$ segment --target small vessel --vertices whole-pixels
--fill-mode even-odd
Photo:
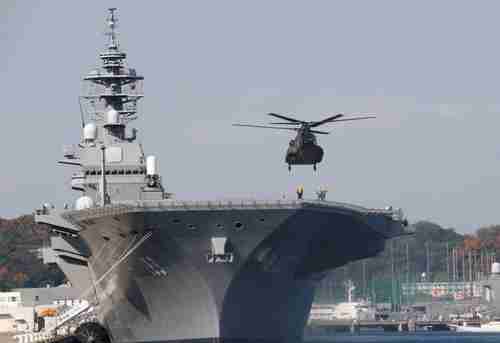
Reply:
[[[354,302],[354,293],[355,287],[352,281],[350,279],[346,284],[347,301],[334,304],[313,304],[309,316],[309,321],[320,320],[376,320],[376,309],[371,302],[363,299]]]
[[[473,326],[467,325],[466,321],[463,325],[459,325],[449,324],[448,326],[453,329],[457,332],[461,332],[482,333],[500,333],[500,318],[497,318],[493,320],[480,325],[481,326]]]
[[[354,301],[354,292],[356,288],[354,284],[350,279],[345,283],[347,298],[347,302],[342,302],[337,304],[334,309],[333,314],[334,319],[358,320],[375,320],[376,314],[376,310],[371,303],[365,300]]]

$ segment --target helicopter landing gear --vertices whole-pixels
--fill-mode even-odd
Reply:
[[[291,166],[292,165],[288,164],[288,171],[291,172]]]
[[[313,170],[316,171],[317,169],[317,168],[316,164],[313,164]]]

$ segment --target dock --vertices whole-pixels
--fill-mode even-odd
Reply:
[[[462,325],[464,321],[462,320],[445,320],[441,321],[437,320],[409,320],[332,320],[316,320],[309,322],[306,328],[306,333],[311,334],[315,334],[339,332],[358,332],[362,329],[383,329],[384,331],[391,332],[403,331],[412,332],[418,329],[424,329],[430,331],[450,331],[450,325]],[[466,322],[467,326],[480,326],[480,320],[467,320]]]

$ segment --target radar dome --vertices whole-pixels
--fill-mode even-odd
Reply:
[[[114,109],[110,109],[107,113],[107,125],[120,125],[119,120],[119,113]]]
[[[91,197],[87,196],[82,196],[76,200],[75,209],[78,210],[82,210],[94,207],[94,201]]]
[[[96,139],[97,135],[97,127],[95,123],[89,123],[85,125],[83,131],[84,140],[87,141],[93,141]]]
[[[158,175],[158,165],[156,157],[151,155],[146,158],[146,169],[147,175],[151,175],[150,176],[154,175]]]
[[[500,274],[500,263],[496,262],[494,262],[491,267],[491,273],[494,274]]]

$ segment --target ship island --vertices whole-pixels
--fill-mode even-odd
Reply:
[[[82,137],[76,145],[65,150],[60,164],[78,169],[71,177],[71,189],[79,193],[74,205],[58,209],[46,204],[35,212],[35,221],[45,224],[52,231],[51,248],[58,256],[57,263],[70,282],[92,306],[98,322],[84,324],[76,332],[86,332],[93,342],[248,342],[301,342],[316,287],[329,270],[359,259],[371,257],[382,251],[386,240],[410,233],[402,211],[391,207],[376,209],[321,199],[274,200],[240,199],[219,201],[177,200],[162,183],[156,156],[146,154],[131,123],[140,115],[138,104],[143,97],[143,77],[126,64],[126,54],[120,46],[116,30],[117,16],[116,9],[110,8],[106,20],[108,37],[105,48],[100,54],[100,66],[84,77],[85,92],[81,97]]]

